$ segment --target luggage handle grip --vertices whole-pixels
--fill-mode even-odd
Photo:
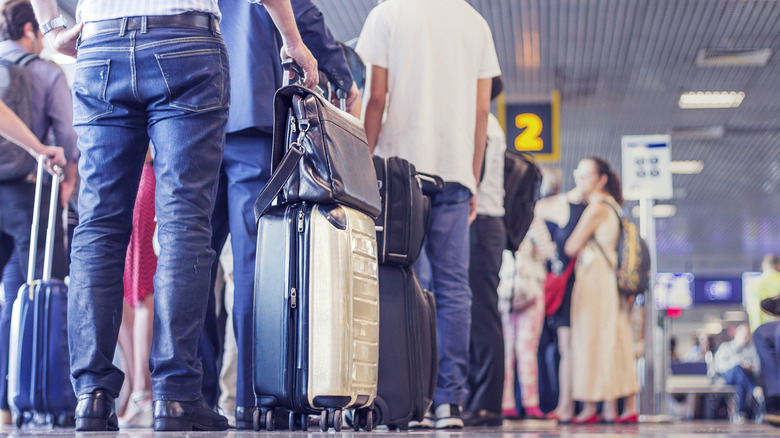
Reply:
[[[433,185],[435,188],[440,190],[443,189],[445,184],[443,179],[440,176],[423,172],[417,172],[417,177],[421,180]]]
[[[287,86],[293,84],[302,86],[303,82],[304,72],[301,66],[295,62],[295,60],[291,58],[286,58],[282,60],[283,78],[283,86]],[[341,110],[346,112],[346,104],[348,95],[348,91],[340,88],[336,88],[336,95],[339,101],[340,107]],[[317,92],[320,96],[325,96],[325,91],[318,84],[313,91]]]
[[[42,280],[45,282],[51,281],[51,275],[53,260],[54,231],[56,226],[56,210],[58,199],[60,182],[63,176],[61,169],[57,166],[52,164],[46,155],[39,155],[37,159],[38,163],[37,169],[35,195],[29,254],[27,278],[27,284],[32,285],[35,275],[37,256],[37,245],[40,223],[44,169],[52,175],[52,183],[50,197],[48,222],[44,258],[44,264]]]

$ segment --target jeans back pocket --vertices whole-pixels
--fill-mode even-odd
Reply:
[[[110,60],[91,60],[77,63],[75,78],[73,85],[74,119],[74,124],[79,124],[88,123],[101,116],[109,114],[113,111],[113,107],[106,99],[106,91],[108,84],[110,69]]]
[[[207,111],[225,107],[224,96],[225,80],[223,72],[222,55],[220,49],[196,49],[155,55],[166,86],[171,107],[196,112]]]

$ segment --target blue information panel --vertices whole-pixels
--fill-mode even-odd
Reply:
[[[506,103],[506,118],[507,150],[532,154],[538,162],[557,162],[560,158],[559,142],[558,101],[558,93],[553,93],[553,98],[551,102],[537,103]]]

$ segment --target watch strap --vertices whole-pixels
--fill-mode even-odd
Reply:
[[[53,30],[53,29],[58,27],[67,28],[67,23],[62,15],[57,17],[44,23],[40,27],[41,31],[44,35]]]

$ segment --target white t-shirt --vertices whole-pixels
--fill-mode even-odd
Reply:
[[[490,29],[483,17],[463,0],[389,0],[372,9],[365,22],[356,49],[365,62],[388,69],[388,94],[386,102],[386,118],[381,129],[375,153],[381,156],[399,156],[412,162],[418,170],[439,175],[446,181],[460,183],[476,193],[476,184],[473,174],[473,162],[476,110],[477,80],[500,76],[500,69]]]
[[[504,159],[506,148],[506,137],[498,119],[491,113],[488,118],[487,137],[487,143],[484,162],[484,173],[478,187],[477,198],[477,214],[495,217],[503,217],[505,213],[504,204],[505,193],[504,188]]]

